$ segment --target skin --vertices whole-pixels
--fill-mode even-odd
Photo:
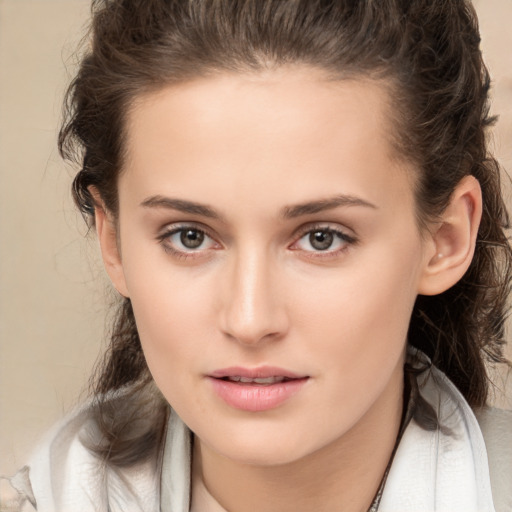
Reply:
[[[378,487],[394,445],[402,413],[403,367],[409,318],[417,295],[440,293],[460,279],[471,260],[481,208],[479,183],[470,177],[461,182],[442,218],[422,233],[417,226],[413,188],[417,171],[392,152],[388,92],[382,83],[360,80],[330,82],[317,70],[295,67],[254,74],[223,74],[169,87],[138,98],[128,116],[127,158],[119,181],[119,218],[114,220],[102,206],[97,190],[96,223],[107,271],[119,292],[131,298],[146,359],[153,376],[164,396],[195,434],[194,469],[216,500],[229,511],[365,511]],[[299,393],[274,409],[260,412],[241,411],[226,404],[213,390],[207,374],[233,365],[253,368],[263,365],[277,366],[310,377]],[[280,215],[285,207],[344,195],[341,205],[291,218]],[[215,210],[220,218],[179,211],[162,204],[162,197],[198,202]],[[184,226],[204,230],[207,235],[197,249],[186,248],[172,229]],[[326,251],[312,245],[309,234],[329,227],[342,233]]]

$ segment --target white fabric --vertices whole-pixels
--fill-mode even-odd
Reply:
[[[484,440],[476,418],[471,409],[455,386],[437,368],[433,368],[427,374],[419,377],[420,394],[434,407],[442,428],[429,432],[418,426],[413,420],[405,431],[399,446],[385,486],[379,512],[413,511],[418,512],[494,512],[487,456]]]
[[[492,491],[496,512],[512,512],[512,411],[499,409],[490,407],[484,407],[476,411],[476,415],[483,434],[489,460],[489,465]]]
[[[169,419],[166,439],[165,443],[161,477],[161,512],[189,512],[190,502],[191,458],[191,433],[175,412],[172,409]]]
[[[82,443],[82,435],[90,430],[91,418],[87,407],[84,407],[55,427],[37,449],[31,458],[31,462],[10,479],[12,486],[20,493],[17,508],[11,503],[6,508],[0,498],[0,512],[28,512],[34,510],[41,512],[150,512],[159,511],[159,493],[154,491],[159,488],[159,473],[153,460],[148,462],[120,470],[108,467],[88,451]],[[28,506],[35,503],[36,507]]]
[[[79,438],[91,420],[86,407],[60,425],[39,448],[32,458],[29,469],[25,468],[10,481],[19,494],[17,508],[11,496],[8,501],[0,499],[0,512],[14,512],[31,510],[29,502],[35,500],[38,512],[87,512],[97,511],[128,512],[190,512],[191,433],[174,412],[170,415],[161,468],[154,460],[128,469],[116,470],[104,465],[83,446]],[[419,377],[420,393],[436,410],[443,429],[430,432],[419,427],[413,419],[405,431],[393,461],[383,493],[379,512],[502,512],[494,509],[485,443],[475,415],[456,388],[439,370],[433,368]],[[512,479],[509,472],[505,478]]]

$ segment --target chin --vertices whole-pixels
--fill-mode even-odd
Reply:
[[[245,446],[238,450],[229,450],[229,453],[222,454],[231,460],[240,464],[265,467],[279,466],[293,463],[303,458],[307,453],[297,447],[297,449],[289,449],[281,447],[277,447],[272,445],[263,449],[261,446],[253,447]]]
[[[307,456],[321,448],[321,446],[314,446],[310,435],[292,435],[284,433],[268,432],[268,436],[261,432],[257,433],[245,431],[246,432],[227,433],[219,439],[208,439],[204,441],[216,452],[231,461],[246,465],[263,466],[277,466],[293,463]]]

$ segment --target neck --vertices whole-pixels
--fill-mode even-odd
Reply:
[[[347,512],[367,512],[378,490],[395,445],[402,417],[403,403],[403,374],[400,379],[390,383],[385,392],[366,414],[362,417],[352,429],[333,442],[299,460],[275,466],[259,466],[241,463],[222,456],[209,448],[196,438],[194,445],[193,472],[201,478],[210,493],[225,510],[232,512],[247,512],[256,510],[260,512],[283,511],[304,512],[314,510],[318,512],[331,512],[338,509]]]

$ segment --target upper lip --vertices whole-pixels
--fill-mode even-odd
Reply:
[[[234,377],[238,376],[252,379],[257,378],[280,377],[284,377],[290,379],[298,379],[307,377],[307,375],[298,374],[282,368],[269,366],[263,366],[255,368],[231,367],[216,370],[208,376],[216,378]]]

